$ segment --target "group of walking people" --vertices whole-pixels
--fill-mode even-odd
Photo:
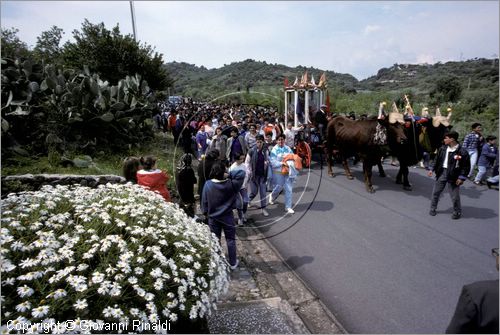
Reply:
[[[490,135],[485,138],[482,134],[482,125],[479,123],[472,123],[471,130],[465,137],[462,145],[469,155],[470,159],[470,169],[467,177],[473,181],[477,185],[482,185],[485,180],[489,188],[493,185],[498,185],[499,172],[498,171],[498,158],[497,137],[493,135]],[[475,167],[477,166],[477,172],[474,177]],[[488,173],[491,169],[491,176],[488,178]]]
[[[220,108],[214,109],[209,105],[193,109],[201,115],[192,114],[192,109],[182,109],[182,105],[170,113],[177,117],[181,113],[179,120],[184,123],[183,132],[188,127],[194,126],[198,131],[193,140],[198,150],[196,155],[186,146],[176,171],[176,186],[179,197],[179,204],[189,216],[196,218],[195,184],[200,202],[200,210],[211,230],[220,240],[223,230],[227,244],[229,264],[234,269],[238,265],[235,239],[236,227],[247,223],[247,211],[250,205],[258,209],[263,217],[269,217],[268,206],[275,204],[280,194],[284,193],[284,214],[294,214],[293,203],[293,186],[301,168],[301,158],[296,155],[293,148],[284,143],[295,145],[295,136],[303,127],[294,128],[291,123],[284,132],[281,126],[275,126],[277,120],[272,118],[272,113],[263,109],[254,109],[249,117],[239,118],[240,109],[226,106],[222,107],[223,115],[218,115]],[[167,172],[157,169],[155,156],[140,157],[129,157],[124,161],[123,174],[127,180],[136,183],[161,194],[166,201],[172,201],[166,183],[169,179]],[[192,163],[198,159],[197,174]],[[202,113],[204,107],[208,111],[213,111],[209,113]],[[233,210],[237,212],[237,219],[234,218]],[[191,120],[197,120],[196,126]]]

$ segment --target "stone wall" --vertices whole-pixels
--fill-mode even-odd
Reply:
[[[2,198],[5,197],[10,193],[14,193],[24,191],[35,191],[40,189],[44,185],[66,185],[77,184],[94,188],[101,184],[114,183],[126,183],[125,178],[114,175],[71,175],[49,174],[27,174],[23,175],[6,176],[1,178],[1,194]]]

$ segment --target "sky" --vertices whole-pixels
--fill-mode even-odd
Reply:
[[[456,61],[478,58],[497,58],[499,53],[499,1],[186,1],[133,1],[137,38],[141,42],[152,46],[163,55],[164,62],[184,62],[208,68],[219,68],[230,63],[251,59],[295,67],[299,65],[350,74],[361,80],[377,74],[377,70],[399,64],[417,64]],[[85,18],[95,24],[103,22],[109,30],[118,24],[122,34],[133,34],[130,1],[11,1],[1,0],[1,28],[18,28],[18,37],[33,48],[39,35],[54,25],[64,29],[63,41],[72,40],[72,30],[80,30]]]

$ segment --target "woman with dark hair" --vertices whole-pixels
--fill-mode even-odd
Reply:
[[[210,180],[207,181],[203,190],[201,201],[201,208],[203,213],[208,219],[208,223],[211,231],[220,239],[223,229],[227,245],[229,262],[231,269],[236,269],[238,265],[236,250],[235,231],[235,225],[233,213],[236,197],[240,190],[245,178],[245,171],[241,170],[235,170],[230,172],[227,179],[224,178],[225,170],[225,165],[219,161],[213,164],[210,174]]]
[[[123,175],[127,182],[130,182],[134,184],[137,184],[137,171],[139,171],[141,167],[139,158],[131,156],[126,158],[123,163]]]
[[[192,154],[184,154],[181,158],[181,162],[178,168],[178,172],[176,180],[177,188],[181,201],[181,206],[189,217],[194,217],[194,206],[195,202],[194,193],[194,185],[197,181],[194,171],[192,167]]]
[[[143,168],[137,172],[137,182],[138,184],[147,188],[152,191],[159,193],[168,202],[172,201],[171,200],[170,194],[166,186],[166,184],[169,179],[169,177],[166,172],[156,168],[156,157],[149,155],[151,156],[141,157],[140,162]]]
[[[222,132],[222,127],[217,127],[215,131],[215,135],[212,137],[212,141],[210,147],[210,149],[215,149],[219,150],[219,159],[225,163],[226,163],[227,166],[226,159],[227,137]]]
[[[214,163],[219,160],[220,152],[216,149],[210,149],[206,154],[204,158],[203,158],[198,166],[198,193],[201,201],[202,192],[206,181],[209,179],[210,172]]]

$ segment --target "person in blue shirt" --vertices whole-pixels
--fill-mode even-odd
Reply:
[[[197,155],[198,160],[201,160],[202,155],[204,155],[208,146],[207,141],[208,137],[204,126],[201,126],[198,131],[196,135]]]
[[[484,140],[482,134],[482,125],[479,123],[473,123],[471,126],[472,131],[465,136],[462,146],[468,151],[470,158],[470,169],[469,173],[467,177],[471,179],[474,172],[474,169],[477,163],[479,152],[484,144]]]
[[[222,232],[223,230],[227,244],[229,263],[232,270],[237,269],[238,263],[235,237],[236,231],[233,213],[233,209],[236,208],[236,197],[239,193],[245,178],[245,171],[241,170],[235,170],[230,172],[227,178],[225,178],[225,164],[217,160],[212,167],[210,174],[210,179],[205,184],[202,192],[201,207],[203,213],[208,219],[208,223],[211,231],[218,237],[220,242]]]
[[[492,168],[495,162],[497,155],[498,148],[496,146],[496,141],[497,137],[492,135],[491,135],[486,138],[486,143],[482,146],[480,155],[478,161],[478,172],[473,183],[480,186],[489,168]]]
[[[273,172],[273,183],[274,187],[272,192],[269,197],[269,204],[273,205],[275,200],[279,195],[282,189],[284,189],[285,197],[285,212],[289,214],[293,214],[295,213],[292,207],[292,198],[294,178],[290,178],[290,175],[282,173],[283,159],[286,154],[293,154],[292,149],[285,144],[285,134],[280,134],[277,138],[277,144],[273,148],[270,155],[270,161]]]

